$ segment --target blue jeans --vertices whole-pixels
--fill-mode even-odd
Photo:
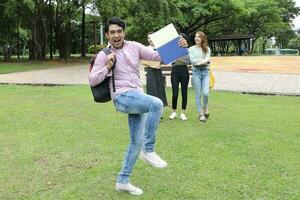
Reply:
[[[209,88],[209,84],[210,78],[209,73],[209,69],[204,68],[206,69],[193,68],[192,71],[193,73],[192,78],[192,82],[193,86],[195,89],[195,99],[197,110],[197,111],[199,114],[203,114],[203,108],[207,108],[208,104]],[[203,96],[203,106],[202,108],[201,101],[201,96]]]
[[[163,106],[163,102],[159,98],[145,94],[141,92],[133,91],[129,91],[122,93],[115,96],[114,101],[115,106],[118,111],[128,114],[128,121],[130,132],[130,142],[126,151],[123,162],[123,166],[117,178],[117,182],[125,184],[129,182],[129,178],[141,149],[142,147],[145,152],[153,152],[156,138],[156,131],[162,114]]]

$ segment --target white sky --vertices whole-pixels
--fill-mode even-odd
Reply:
[[[298,16],[293,20],[294,28],[296,29],[300,29],[300,15]],[[295,0],[296,4],[296,6],[300,7],[300,0]]]

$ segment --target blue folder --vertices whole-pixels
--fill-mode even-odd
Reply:
[[[164,64],[169,64],[173,62],[179,58],[183,56],[188,54],[188,50],[187,48],[183,48],[178,45],[179,38],[179,36],[177,37],[163,45],[158,48],[157,49],[161,58]]]

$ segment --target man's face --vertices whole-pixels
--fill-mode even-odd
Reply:
[[[125,37],[125,33],[122,27],[119,26],[115,24],[113,24],[109,26],[108,33],[106,33],[106,36],[109,42],[113,47],[118,49],[123,47],[124,37]]]

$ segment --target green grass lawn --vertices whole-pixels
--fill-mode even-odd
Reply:
[[[78,57],[73,57],[67,62],[61,59],[57,59],[40,61],[34,60],[36,61],[28,61],[28,59],[20,59],[22,60],[13,59],[9,62],[0,61],[0,74],[10,73],[17,72],[28,71],[41,69],[45,69],[59,67],[72,66],[80,64],[84,64],[88,65],[88,63],[89,57],[84,58]]]
[[[89,86],[42,87],[32,86],[0,85],[0,199],[150,199],[214,199],[218,200],[222,199],[271,199],[300,199],[300,98],[284,96],[261,96],[224,92],[210,92],[210,120],[204,124],[198,121],[194,103],[194,93],[190,89],[187,113],[189,120],[184,122],[177,119],[172,121],[167,119],[171,111],[170,106],[164,109],[164,118],[160,124],[157,139],[157,151],[170,165],[164,170],[154,169],[139,159],[135,167],[131,181],[145,191],[144,195],[137,197],[114,191],[115,179],[121,167],[124,152],[127,146],[129,138],[126,115],[116,112],[111,102],[104,104],[93,103]],[[170,101],[170,89],[168,95]]]

